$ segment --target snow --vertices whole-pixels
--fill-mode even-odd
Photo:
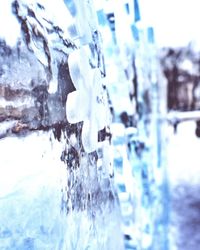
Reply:
[[[168,133],[167,168],[169,183],[170,198],[169,202],[170,206],[169,215],[169,250],[198,249],[199,245],[199,185],[200,181],[199,158],[200,139],[195,136],[195,121],[186,121],[179,124],[176,135],[173,132],[173,128],[169,127]]]
[[[172,127],[169,128],[168,145],[168,166],[169,180],[171,185],[175,185],[179,183],[184,181],[189,182],[192,184],[198,184],[200,180],[199,159],[199,155],[200,141],[195,135],[195,126],[196,126],[194,121],[188,121],[186,122],[181,122],[178,126],[177,134],[173,134]]]
[[[167,115],[167,120],[172,123],[179,122],[189,121],[194,120],[192,121],[199,120],[200,118],[200,111],[198,110],[194,110],[196,111],[186,111],[182,112],[178,111],[170,111]]]

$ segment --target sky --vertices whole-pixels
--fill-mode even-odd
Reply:
[[[155,34],[156,42],[159,47],[168,46],[174,46],[174,47],[187,45],[191,40],[195,41],[200,48],[200,0],[140,0],[141,8],[141,15],[144,22],[149,24],[153,26],[155,30]]]

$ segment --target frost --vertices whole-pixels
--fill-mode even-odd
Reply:
[[[83,146],[86,152],[91,152],[98,148],[98,131],[104,128],[108,124],[109,116],[105,98],[103,94],[102,81],[100,70],[97,68],[92,69],[89,62],[89,57],[85,46],[80,49],[75,51],[70,54],[68,60],[69,70],[71,78],[76,90],[68,95],[66,106],[67,119],[71,123],[77,123],[83,121],[82,140]],[[87,74],[84,73],[87,72]]]

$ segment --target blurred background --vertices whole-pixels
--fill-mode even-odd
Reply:
[[[113,64],[108,62],[113,71],[107,71],[111,83],[108,87],[113,106],[113,122],[112,127],[113,139],[115,179],[119,194],[124,222],[123,227],[126,245],[126,249],[190,250],[199,249],[200,243],[200,199],[198,195],[200,174],[198,154],[200,146],[200,35],[198,24],[200,20],[199,10],[200,4],[198,0],[187,1],[175,0],[164,1],[156,0],[140,0],[136,1],[123,1],[119,4],[111,1],[101,1],[98,14],[100,24],[102,24],[102,6],[105,6],[104,10],[113,34],[113,44],[110,48],[115,47],[121,58],[117,57],[114,64],[122,65],[126,76],[123,80],[123,74],[117,76],[117,80],[113,78],[114,73]],[[125,83],[120,87],[120,82]]]

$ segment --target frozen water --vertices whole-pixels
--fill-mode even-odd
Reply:
[[[188,181],[192,184],[198,184],[200,179],[198,162],[199,160],[199,151],[200,143],[199,139],[195,136],[195,126],[196,126],[194,121],[186,121],[188,122],[183,122],[178,125],[178,129],[177,134],[173,134],[172,127],[169,130],[169,135],[168,139],[169,143],[168,148],[168,164],[169,166],[168,171],[171,185],[176,185],[183,181]]]
[[[98,131],[99,131],[109,124],[109,116],[108,105],[106,97],[103,93],[102,80],[100,71],[98,68],[92,69],[89,63],[89,56],[87,52],[88,47],[82,47],[82,48],[71,53],[68,58],[69,70],[71,78],[76,89],[76,91],[69,93],[67,99],[66,108],[67,118],[70,123],[77,123],[83,120],[82,141],[84,148],[87,152],[91,152],[97,149],[98,139]],[[87,72],[87,74],[84,73]]]

